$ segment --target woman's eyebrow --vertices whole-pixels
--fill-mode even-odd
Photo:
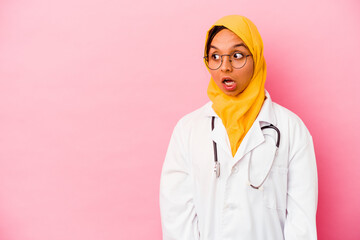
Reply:
[[[239,44],[237,44],[233,46],[233,48],[240,47],[242,46],[246,48],[247,49],[248,49],[246,45],[243,43]]]
[[[243,43],[239,43],[241,44],[237,44],[233,46],[233,48],[240,47],[242,46],[246,48],[247,49],[248,49],[246,45]],[[216,46],[212,45],[210,45],[210,48],[218,49]]]

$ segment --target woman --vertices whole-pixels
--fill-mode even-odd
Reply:
[[[189,240],[194,239],[210,240],[215,239],[275,240],[316,239],[317,179],[316,163],[312,138],[302,121],[293,113],[273,102],[264,87],[266,76],[266,66],[263,54],[263,46],[261,38],[255,25],[248,18],[232,15],[220,19],[208,31],[204,53],[205,62],[211,76],[208,93],[211,102],[182,118],[177,124],[172,135],[162,172],[160,188],[160,205],[164,240],[177,239]]]

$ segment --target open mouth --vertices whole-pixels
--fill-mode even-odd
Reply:
[[[222,82],[227,86],[231,86],[236,83],[232,80],[230,79],[224,79]]]
[[[224,86],[225,90],[229,91],[233,91],[235,90],[237,85],[236,82],[229,77],[224,77],[222,80],[223,88]]]

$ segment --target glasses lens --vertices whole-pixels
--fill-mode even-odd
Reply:
[[[247,60],[247,56],[242,56],[244,57],[239,58],[232,56],[231,63],[233,67],[238,69],[244,67],[244,64],[245,66]]]
[[[221,65],[221,61],[222,63],[221,59],[219,59],[215,60],[210,57],[207,57],[206,59],[206,63],[209,69],[215,70],[219,68]]]

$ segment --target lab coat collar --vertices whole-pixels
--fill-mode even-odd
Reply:
[[[270,124],[273,124],[275,127],[277,124],[276,116],[273,109],[273,103],[271,99],[270,95],[266,90],[265,92],[265,96],[266,98],[260,111],[258,116],[256,120],[261,123],[262,122]]]

